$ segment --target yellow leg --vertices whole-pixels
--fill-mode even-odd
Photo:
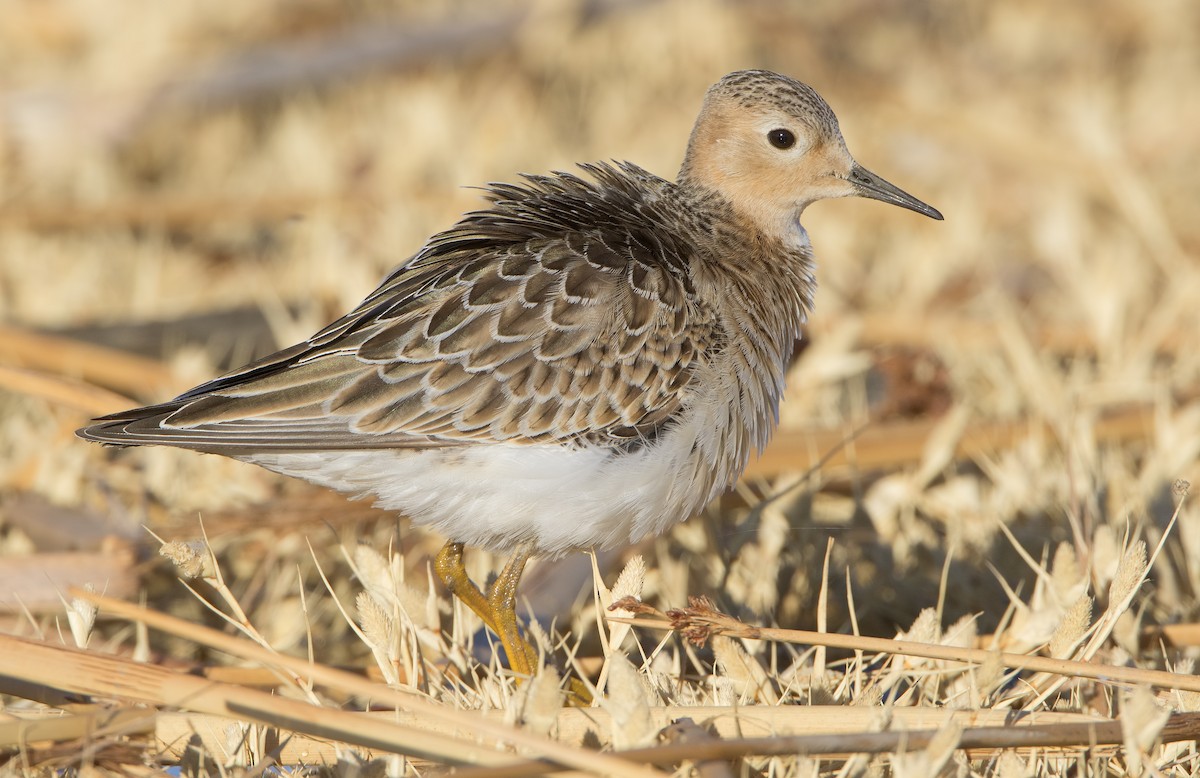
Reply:
[[[519,675],[532,675],[539,664],[537,652],[521,635],[516,616],[516,598],[519,581],[526,563],[532,554],[532,547],[522,547],[510,560],[485,594],[470,580],[463,563],[463,543],[448,542],[438,553],[434,561],[435,572],[450,592],[466,605],[498,636],[508,656],[510,667]]]
[[[434,571],[453,596],[457,597],[482,619],[487,627],[498,633],[488,599],[470,579],[466,571],[463,559],[463,543],[447,542],[436,556],[434,562]]]
[[[519,675],[532,676],[540,665],[537,651],[522,635],[518,623],[516,611],[518,585],[525,566],[533,551],[532,546],[523,546],[513,555],[485,594],[470,580],[463,563],[463,543],[448,542],[439,552],[434,561],[435,572],[453,596],[457,597],[482,619],[486,626],[498,636],[508,656],[510,667]],[[586,684],[571,677],[568,692],[568,702],[573,705],[587,706],[592,698]]]
[[[487,598],[495,623],[493,627],[506,651],[511,668],[519,674],[532,676],[539,666],[537,651],[522,636],[518,624],[516,610],[518,585],[525,566],[533,552],[532,545],[522,545],[509,560],[501,572],[488,589]]]

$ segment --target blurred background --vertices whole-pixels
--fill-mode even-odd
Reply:
[[[729,70],[768,67],[812,84],[835,109],[850,149],[862,164],[945,212],[944,224],[869,201],[819,202],[803,215],[820,263],[816,312],[791,374],[779,439],[735,492],[667,537],[601,559],[607,578],[631,552],[648,556],[647,598],[669,606],[708,593],[724,608],[759,622],[811,628],[822,581],[829,595],[829,629],[849,629],[850,599],[863,632],[892,634],[932,607],[947,621],[973,615],[984,632],[1008,623],[1012,646],[1037,646],[1071,602],[1029,598],[1039,570],[1072,564],[1101,596],[1128,537],[1158,538],[1174,507],[1175,479],[1196,479],[1200,434],[1200,212],[1200,5],[1186,0],[1063,2],[956,0],[441,2],[290,0],[98,4],[84,0],[6,0],[0,4],[0,568],[0,602],[17,632],[53,608],[65,582],[85,580],[124,597],[146,592],[157,607],[201,617],[146,528],[167,540],[194,540],[204,527],[231,586],[268,637],[283,649],[302,646],[301,588],[313,598],[308,615],[331,663],[356,650],[314,574],[318,563],[352,599],[355,587],[338,544],[403,551],[415,587],[426,587],[426,556],[441,542],[366,507],[228,460],[166,450],[105,450],[72,437],[90,416],[169,398],[220,371],[309,335],[369,294],[384,273],[481,200],[472,186],[604,159],[629,160],[673,178],[706,87]],[[1195,615],[1200,529],[1186,504],[1138,618],[1166,623]],[[541,616],[569,627],[591,590],[586,557],[560,568],[538,565],[526,589]],[[482,578],[495,562],[478,552],[471,563]]]

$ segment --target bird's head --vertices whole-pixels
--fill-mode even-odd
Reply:
[[[859,165],[848,151],[832,109],[811,87],[785,76],[757,69],[730,73],[710,88],[692,133],[679,181],[716,191],[742,213],[770,230],[792,230],[804,208],[818,199],[860,196],[894,204],[939,220],[943,218],[938,211]]]

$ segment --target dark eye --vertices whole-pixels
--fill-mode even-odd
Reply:
[[[796,136],[789,130],[781,128],[768,131],[768,138],[771,145],[778,149],[787,149],[792,147],[796,141]]]

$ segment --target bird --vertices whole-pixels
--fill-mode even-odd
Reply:
[[[858,164],[848,150],[833,111],[811,86],[768,70],[741,70],[724,76],[707,90],[674,182],[628,162],[581,163],[578,171],[522,176],[519,183],[493,183],[484,188],[485,205],[433,236],[354,309],[307,339],[157,404],[103,416],[76,433],[84,439],[118,446],[165,445],[231,457],[377,503],[446,537],[432,565],[443,584],[497,634],[515,675],[536,674],[540,657],[523,635],[516,612],[518,584],[529,558],[636,543],[688,518],[736,482],[753,453],[765,447],[776,424],[789,360],[812,306],[816,285],[814,253],[800,215],[816,200],[854,196],[883,201],[941,221],[943,214]],[[471,581],[463,562],[467,545],[511,554],[486,588]]]

